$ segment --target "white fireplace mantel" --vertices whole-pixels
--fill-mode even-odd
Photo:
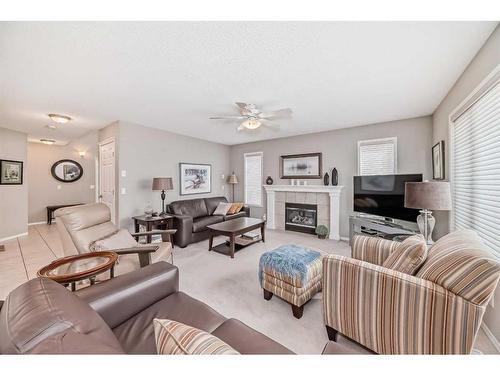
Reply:
[[[275,197],[275,192],[292,192],[315,193],[324,193],[329,195],[329,214],[330,232],[329,239],[340,240],[339,226],[340,222],[340,197],[343,186],[306,185],[263,185],[267,195],[267,227],[270,229],[276,229],[275,216],[276,212],[275,211],[276,204]]]

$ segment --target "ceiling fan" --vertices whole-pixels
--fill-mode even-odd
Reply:
[[[287,118],[291,116],[292,112],[291,108],[286,108],[269,112],[262,112],[255,104],[251,104],[239,102],[235,102],[241,115],[214,116],[209,119],[224,119],[243,120],[237,128],[238,131],[245,130],[255,130],[262,126],[272,127],[273,126],[267,122],[282,118]]]

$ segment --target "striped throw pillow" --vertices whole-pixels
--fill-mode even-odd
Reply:
[[[491,252],[481,241],[477,233],[472,230],[458,230],[443,237],[436,242],[431,249],[427,260],[418,272],[416,276],[436,283],[467,300],[478,305],[482,305],[488,302],[494,292],[500,276],[500,264],[494,257]]]
[[[384,267],[408,274],[414,275],[419,268],[426,260],[428,251],[425,239],[421,234],[409,237],[397,246],[395,250],[391,252],[387,259],[384,261],[383,266]]]
[[[156,344],[158,354],[189,355],[203,355],[240,354],[227,344],[218,338],[206,332],[178,322],[166,319],[153,319]]]

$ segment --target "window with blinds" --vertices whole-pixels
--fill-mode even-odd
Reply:
[[[262,174],[263,152],[257,152],[255,153],[248,153],[244,154],[244,175],[245,179],[244,180],[245,204],[251,205],[262,206]]]
[[[475,230],[496,255],[500,258],[500,74],[495,74],[490,82],[486,82],[461,107],[462,109],[451,116],[451,156],[450,161],[451,171],[450,180],[451,184],[453,209],[451,215],[451,229],[460,229],[469,228]]]
[[[392,138],[375,139],[358,141],[358,175],[378,175],[393,174],[397,173],[397,137],[390,137]]]

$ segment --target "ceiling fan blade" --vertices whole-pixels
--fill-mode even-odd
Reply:
[[[238,107],[242,109],[246,109],[248,105],[247,103],[239,102],[235,102],[235,103]]]
[[[215,116],[213,117],[208,118],[211,119],[227,119],[242,120],[248,118],[244,116]]]
[[[280,125],[276,124],[264,123],[262,123],[262,126],[271,130],[275,131],[279,131],[280,129]]]
[[[259,114],[259,118],[266,119],[283,118],[290,117],[293,111],[289,108],[286,108],[278,110]]]

